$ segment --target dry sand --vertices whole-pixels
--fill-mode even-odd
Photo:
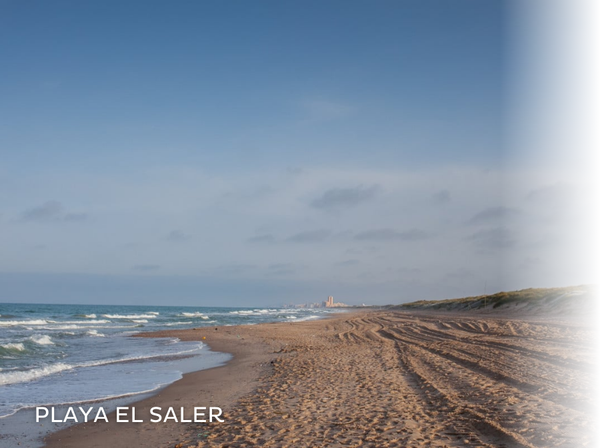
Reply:
[[[593,446],[598,440],[596,428],[594,329],[574,320],[544,318],[372,311],[339,315],[328,320],[179,331],[156,334],[174,336],[187,340],[205,338],[212,349],[232,353],[235,358],[226,366],[190,374],[153,397],[136,404],[142,415],[150,406],[219,406],[225,410],[225,423],[186,424],[168,423],[119,424],[113,423],[81,424],[54,434],[46,440],[49,447],[299,447],[563,447]]]

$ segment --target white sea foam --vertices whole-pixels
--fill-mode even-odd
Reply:
[[[264,316],[269,315],[280,314],[281,312],[280,310],[274,309],[256,309],[252,310],[242,310],[230,311],[229,314],[232,314],[248,316]]]
[[[186,322],[180,321],[182,322],[176,322],[166,323],[165,326],[174,326],[183,325],[192,324],[192,322]]]
[[[85,318],[89,318],[94,319],[97,317],[96,314],[87,314],[89,315],[84,315]]]
[[[63,325],[43,326],[37,327],[36,330],[42,329],[45,330],[84,330],[90,327],[89,325],[79,325],[71,324],[69,325]],[[121,328],[132,328],[134,325],[97,325],[93,327],[98,329],[105,328],[116,329]],[[34,328],[28,328],[32,330]]]
[[[76,364],[58,363],[34,369],[23,371],[16,371],[4,373],[0,373],[0,385],[5,385],[30,381],[34,380],[57,373],[78,368],[93,367],[138,360],[158,358],[165,356],[165,354],[154,354],[145,356],[135,356],[117,359],[110,359],[97,361],[93,361]],[[167,354],[173,356],[181,355],[198,351],[204,344],[200,343],[194,347],[188,350],[182,350],[172,353]]]
[[[204,319],[208,319],[208,316],[200,312],[183,312],[179,315],[186,317],[199,317]]]
[[[99,319],[97,320],[89,320],[83,321],[79,320],[75,321],[67,321],[69,320],[54,322],[56,321],[48,321],[49,323],[66,324],[75,324],[88,326],[89,325],[98,325],[110,323],[111,321],[104,319]]]
[[[182,315],[180,316],[195,318],[193,317],[197,317],[206,320],[210,317],[199,312],[190,313],[184,312],[180,314]]]
[[[46,335],[45,335],[36,334],[29,337],[30,340],[37,344],[42,345],[55,345],[50,336]]]
[[[52,365],[25,371],[15,371],[4,373],[0,373],[0,385],[4,385],[17,383],[34,380],[34,379],[49,375],[73,368],[73,367],[67,364],[59,363]]]
[[[97,330],[93,329],[89,330],[85,333],[93,337],[104,337],[106,336],[102,333],[99,333]]]
[[[56,326],[44,326],[36,328],[36,330],[42,329],[45,330],[68,330],[85,329],[88,327],[84,325],[58,325]],[[30,326],[29,330],[34,330]]]
[[[148,323],[148,320],[146,319],[133,319],[132,322],[137,323]]]
[[[4,348],[5,350],[14,351],[24,351],[25,347],[23,343],[7,343],[5,344],[0,344],[0,347]]]
[[[107,318],[112,319],[152,319],[157,317],[158,313],[152,312],[145,314],[118,315],[120,314],[104,314],[101,316]]]
[[[0,326],[18,326],[39,325],[45,325],[52,322],[53,321],[49,321],[40,319],[36,319],[32,320],[23,320],[17,321],[13,320],[7,321],[0,321]]]

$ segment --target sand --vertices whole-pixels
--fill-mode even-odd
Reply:
[[[253,446],[272,447],[569,447],[592,446],[598,439],[594,420],[597,415],[594,341],[594,329],[575,320],[547,318],[372,311],[342,314],[327,320],[176,331],[155,334],[174,336],[187,340],[204,338],[212,349],[232,353],[235,358],[225,366],[190,374],[154,396],[135,405],[142,414],[151,406],[218,406],[224,409],[225,423],[103,423],[78,425],[51,435],[47,440],[48,447],[249,447]]]

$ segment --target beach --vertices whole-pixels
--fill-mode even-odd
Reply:
[[[280,323],[162,332],[153,336],[171,336],[187,340],[204,340],[212,349],[233,354],[233,360],[224,366],[188,374],[156,395],[136,404],[138,414],[144,416],[152,406],[173,407],[217,406],[223,409],[224,423],[113,423],[80,424],[53,434],[46,441],[49,447],[140,446],[173,447],[266,447],[367,446],[372,447],[449,446],[520,447],[590,446],[597,440],[594,425],[596,410],[592,329],[575,319],[432,313],[374,311],[343,314],[326,319],[296,323]]]

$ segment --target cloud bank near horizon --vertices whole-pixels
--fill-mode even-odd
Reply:
[[[266,284],[277,278],[278,284],[307,285],[295,291],[312,290],[311,285],[326,285],[323,294],[344,290],[351,303],[390,303],[417,298],[438,298],[480,294],[485,284],[487,291],[538,286],[584,283],[589,273],[573,259],[568,263],[576,267],[555,266],[557,257],[582,250],[585,243],[567,232],[562,213],[553,208],[560,202],[579,210],[586,201],[585,190],[575,177],[556,183],[554,174],[530,171],[514,173],[471,167],[447,167],[420,171],[327,169],[303,167],[301,173],[277,172],[236,175],[218,175],[183,167],[158,168],[151,178],[87,176],[84,197],[94,197],[94,203],[85,203],[90,219],[69,221],[64,203],[80,206],[74,193],[83,190],[75,181],[58,183],[50,174],[46,179],[47,189],[31,191],[24,204],[3,210],[4,219],[0,223],[5,256],[0,261],[0,272],[26,274],[104,276],[116,279],[134,274],[168,284],[178,277],[196,278],[198,285],[219,281],[223,284]],[[506,203],[505,184],[510,178],[512,202]],[[369,298],[353,291],[373,290]],[[313,205],[327,197],[327,208]],[[444,201],[431,200],[443,192]]]

